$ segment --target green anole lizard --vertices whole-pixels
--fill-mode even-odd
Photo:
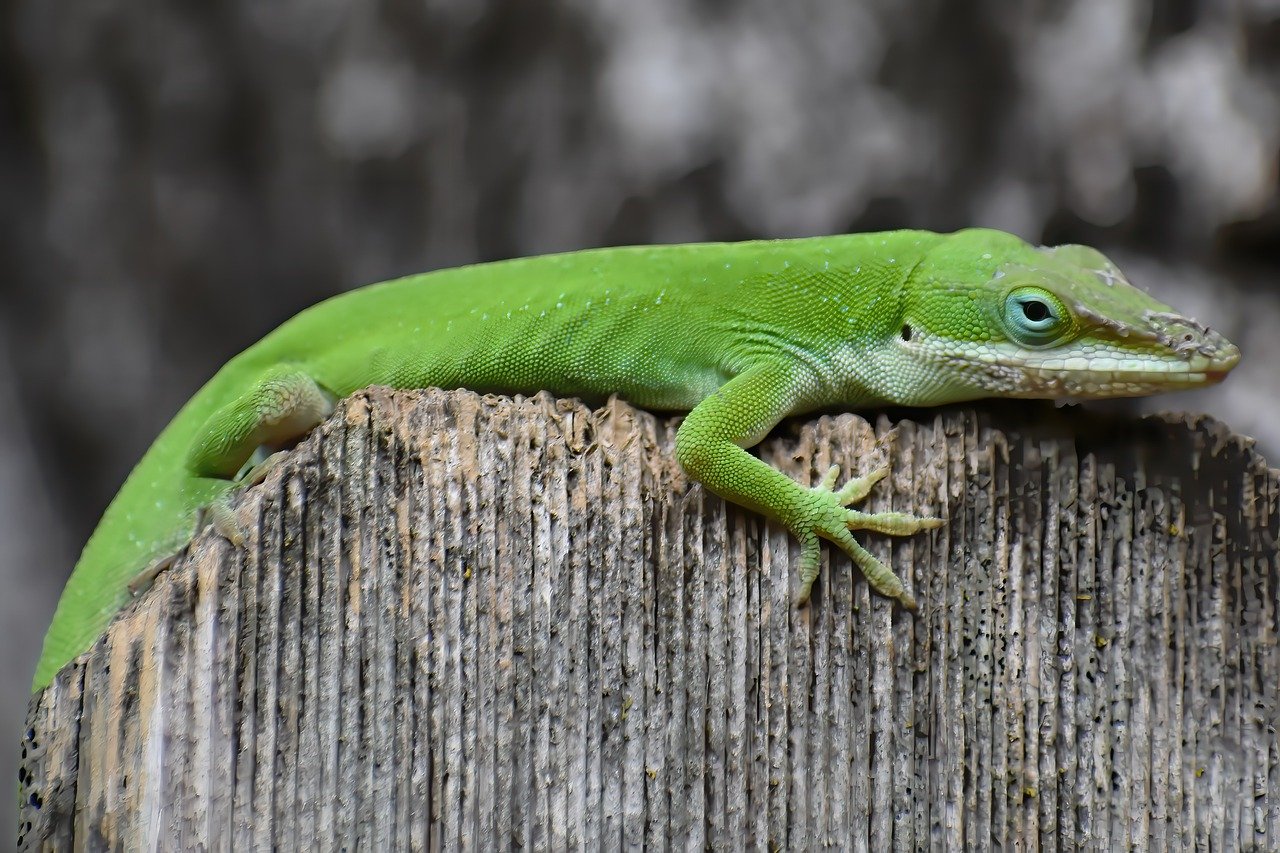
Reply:
[[[1238,362],[1240,352],[1224,337],[1134,288],[1102,254],[1084,246],[1036,247],[1003,232],[975,229],[946,235],[908,231],[791,240],[602,249],[477,265],[413,276],[341,294],[303,312],[227,363],[180,411],[145,454],[106,511],[71,575],[46,638],[32,689],[43,689],[61,667],[88,647],[130,598],[133,580],[190,540],[203,508],[223,506],[242,469],[260,447],[279,445],[307,433],[330,413],[336,400],[366,386],[469,388],[481,392],[547,392],[599,401],[614,393],[644,408],[690,412],[676,434],[676,455],[689,476],[724,498],[778,520],[800,541],[798,604],[805,601],[818,570],[820,539],[830,540],[853,559],[875,590],[913,610],[916,604],[898,577],[852,538],[851,529],[901,536],[940,525],[942,520],[851,509],[887,471],[880,469],[836,487],[834,470],[815,488],[805,488],[746,452],[786,416],[823,408],[894,404],[928,406],[987,397],[1088,398],[1140,395],[1217,383]]]

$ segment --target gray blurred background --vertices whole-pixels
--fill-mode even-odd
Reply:
[[[801,235],[910,226],[947,230],[974,224],[1006,228],[1036,242],[1089,242],[1112,254],[1135,282],[1225,332],[1243,348],[1246,361],[1220,389],[1156,401],[1154,406],[1207,411],[1257,439],[1273,459],[1280,446],[1280,203],[1280,2],[1269,0],[1063,0],[1011,3],[880,0],[177,0],[11,0],[0,13],[0,231],[5,271],[0,287],[0,555],[3,701],[0,705],[0,768],[10,779],[31,672],[60,587],[90,529],[132,464],[180,404],[226,359],[314,300],[369,282],[458,263],[610,244]],[[10,809],[0,809],[0,838],[14,838]]]

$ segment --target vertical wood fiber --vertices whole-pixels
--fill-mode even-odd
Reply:
[[[1011,405],[868,424],[848,414],[783,428],[759,449],[763,459],[809,483],[832,463],[858,474],[887,456],[894,468],[866,505],[945,516],[950,523],[930,536],[860,538],[904,576],[923,606],[915,618],[871,594],[845,558],[828,553],[811,607],[790,608],[796,546],[783,531],[686,483],[671,456],[673,424],[614,401],[595,411],[544,396],[514,400],[456,392],[393,393],[376,389],[354,397],[238,508],[252,536],[244,552],[206,531],[141,600],[31,704],[20,779],[22,844],[31,849],[403,849],[637,847],[924,849],[966,847],[1280,849],[1278,474],[1216,422],[1124,419]]]

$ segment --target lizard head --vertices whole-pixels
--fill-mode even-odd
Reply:
[[[1037,248],[1003,232],[973,229],[946,236],[914,269],[904,289],[902,331],[894,343],[938,380],[923,382],[911,402],[938,402],[988,396],[1063,399],[1127,397],[1206,386],[1221,381],[1240,359],[1239,349],[1219,333],[1163,304],[1129,283],[1112,262],[1095,249],[1079,245]]]

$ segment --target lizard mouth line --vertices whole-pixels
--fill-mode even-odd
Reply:
[[[1067,370],[1026,367],[1025,369],[1030,376],[1044,380],[1075,383],[1091,382],[1159,385],[1191,385],[1219,381],[1227,375],[1227,371],[1188,370],[1176,371],[1116,371],[1101,369]]]
[[[1185,390],[1209,386],[1222,380],[1227,375],[1228,369],[1130,370],[1082,369],[1048,369],[1025,365],[1021,368],[1025,373],[1026,383],[1021,393],[1036,397],[1074,398],[1078,399],[1141,396],[1161,391]]]
[[[1155,390],[1210,385],[1222,381],[1241,359],[1239,349],[1229,345],[1211,353],[1197,353],[1180,356],[1145,356],[1112,351],[1107,348],[1089,348],[1073,353],[1043,353],[1008,345],[981,347],[978,352],[949,348],[944,359],[965,369],[990,373],[994,377],[1021,377],[1023,386],[1060,388],[1067,387],[1121,385]]]
[[[953,361],[986,376],[985,382],[1004,388],[1003,393],[1023,398],[1090,399],[1143,396],[1155,393],[1208,387],[1222,381],[1240,359],[1237,351],[1213,357],[1199,356],[1188,359],[1142,359],[1101,356],[1089,357],[1077,356],[1029,358],[1023,353],[952,356]]]
[[[1185,359],[1161,359],[1145,360],[1104,355],[1052,358],[1005,357],[995,359],[1002,368],[1022,371],[1029,384],[1053,390],[1066,388],[1075,391],[1083,390],[1090,393],[1107,393],[1108,388],[1121,393],[1147,393],[1164,389],[1200,387],[1220,383],[1241,359],[1238,349],[1231,347],[1213,355],[1198,355]]]

